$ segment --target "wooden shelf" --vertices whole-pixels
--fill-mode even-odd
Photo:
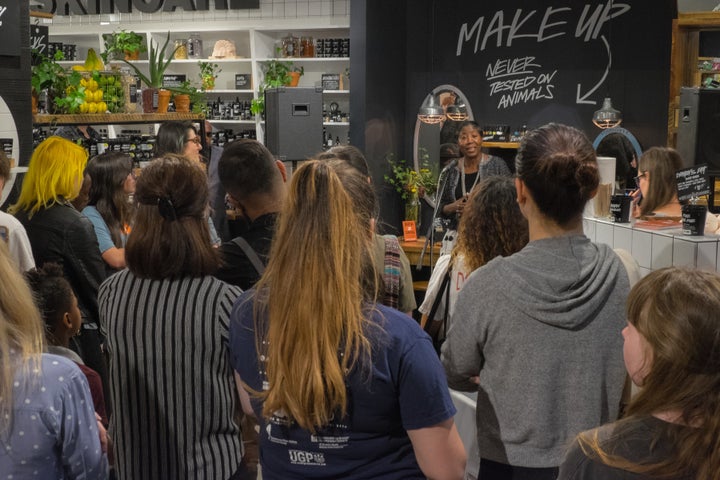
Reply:
[[[166,113],[162,114],[152,113],[146,114],[75,114],[71,115],[51,114],[41,114],[33,115],[33,123],[38,126],[49,125],[101,125],[124,124],[157,123],[173,120],[188,120],[195,121],[204,120],[203,114],[185,113]]]
[[[521,143],[517,142],[499,142],[483,141],[482,147],[489,148],[513,149],[518,149]]]

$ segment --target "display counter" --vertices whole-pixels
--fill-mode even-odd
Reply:
[[[590,217],[584,217],[583,224],[585,235],[595,242],[607,244],[613,248],[620,248],[629,252],[638,263],[640,271],[643,276],[651,271],[670,266],[684,266],[720,272],[720,237],[714,235],[710,236],[691,236],[683,235],[681,229],[657,230],[642,229],[639,225],[634,225],[630,223],[615,223],[611,221]]]

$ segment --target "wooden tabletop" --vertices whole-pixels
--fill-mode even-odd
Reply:
[[[399,244],[407,256],[411,265],[417,265],[420,258],[421,253],[426,242],[426,237],[421,237],[414,241],[405,241],[401,236]],[[439,256],[441,242],[436,242],[432,249],[432,263],[434,264]],[[430,247],[429,244],[425,251],[422,261],[422,266],[431,266],[430,259]]]

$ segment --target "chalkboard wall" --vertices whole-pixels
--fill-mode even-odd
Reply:
[[[454,0],[351,0],[352,76],[351,110],[352,114],[351,142],[365,151],[381,201],[381,220],[392,226],[400,226],[400,196],[383,184],[382,175],[388,172],[386,155],[392,153],[398,158],[413,159],[412,142],[418,108],[427,94],[438,85],[451,84],[460,88],[468,98],[479,123],[535,127],[551,121],[567,123],[581,128],[592,139],[601,132],[591,121],[593,112],[601,107],[603,97],[610,95],[614,105],[624,114],[623,126],[633,133],[644,147],[666,144],[670,69],[671,27],[677,8],[674,0],[593,1],[559,0],[555,1],[499,0],[466,1]]]
[[[645,146],[665,144],[667,131],[671,29],[675,8],[672,1],[637,0],[632,2],[558,0],[537,2],[518,0],[485,0],[481,2],[420,0],[407,7],[407,30],[409,62],[408,128],[415,124],[410,113],[416,110],[431,87],[445,83],[457,85],[467,96],[479,123],[535,127],[551,121],[561,122],[577,126],[593,137],[601,131],[591,121],[593,112],[601,107],[603,98],[609,95],[624,117],[623,126],[634,133]]]

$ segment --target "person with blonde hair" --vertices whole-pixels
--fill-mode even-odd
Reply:
[[[621,260],[608,246],[591,242],[583,233],[582,213],[585,205],[594,195],[599,184],[599,173],[594,149],[584,133],[573,127],[552,123],[529,132],[522,140],[516,159],[516,187],[518,207],[528,222],[529,242],[521,251],[506,257],[496,257],[471,275],[458,296],[451,327],[442,348],[442,358],[451,388],[477,392],[477,435],[481,460],[478,478],[554,480],[567,445],[580,432],[617,418],[625,377],[621,356],[622,346],[618,333],[623,322],[624,304],[630,289],[628,274]]]
[[[44,335],[43,323],[28,286],[10,258],[6,245],[0,242],[0,354],[0,468],[4,478],[82,479],[106,479],[108,474],[107,459],[103,453],[98,426],[87,381],[75,363],[62,357],[43,353]]]
[[[631,292],[627,304],[627,324],[623,330],[625,367],[632,381],[641,388],[631,401],[623,419],[579,435],[560,467],[560,480],[679,478],[717,480],[720,476],[720,322],[716,313],[720,310],[720,277],[717,273],[671,267],[652,272],[638,282]]]
[[[310,161],[303,164],[292,177],[289,192],[279,222],[266,271],[254,289],[243,294],[234,305],[231,316],[230,339],[231,361],[238,375],[238,386],[245,411],[256,415],[260,423],[260,459],[263,479],[309,478],[460,479],[464,475],[465,453],[452,418],[455,412],[442,370],[428,337],[410,317],[377,303],[378,287],[370,252],[374,220],[371,209],[358,204],[376,202],[371,185],[361,173],[343,161]]]
[[[240,431],[234,419],[238,397],[227,352],[229,313],[241,290],[212,277],[220,262],[219,253],[211,246],[206,216],[209,195],[205,174],[200,165],[180,155],[166,154],[144,168],[137,181],[135,222],[125,248],[127,269],[115,274],[102,284],[99,295],[101,321],[107,329],[111,392],[115,409],[110,421],[118,478],[146,480],[159,478],[237,480],[244,473]]]
[[[633,208],[633,216],[668,216],[681,217],[681,206],[677,196],[677,182],[674,174],[683,167],[682,159],[676,150],[664,147],[652,147],[643,153],[638,163],[638,176],[635,177],[638,189],[634,195],[636,199]]]
[[[98,320],[97,294],[99,286],[106,277],[105,266],[100,253],[96,236],[91,222],[69,203],[77,197],[82,184],[84,171],[88,156],[84,148],[66,139],[52,135],[37,146],[31,157],[18,200],[9,210],[23,225],[29,238],[36,264],[39,268],[49,261],[63,266],[63,275],[71,285],[77,298],[83,321],[80,335],[72,339],[70,347],[75,348],[87,366],[99,374],[105,386],[107,386],[107,368],[101,347],[104,340]]]

